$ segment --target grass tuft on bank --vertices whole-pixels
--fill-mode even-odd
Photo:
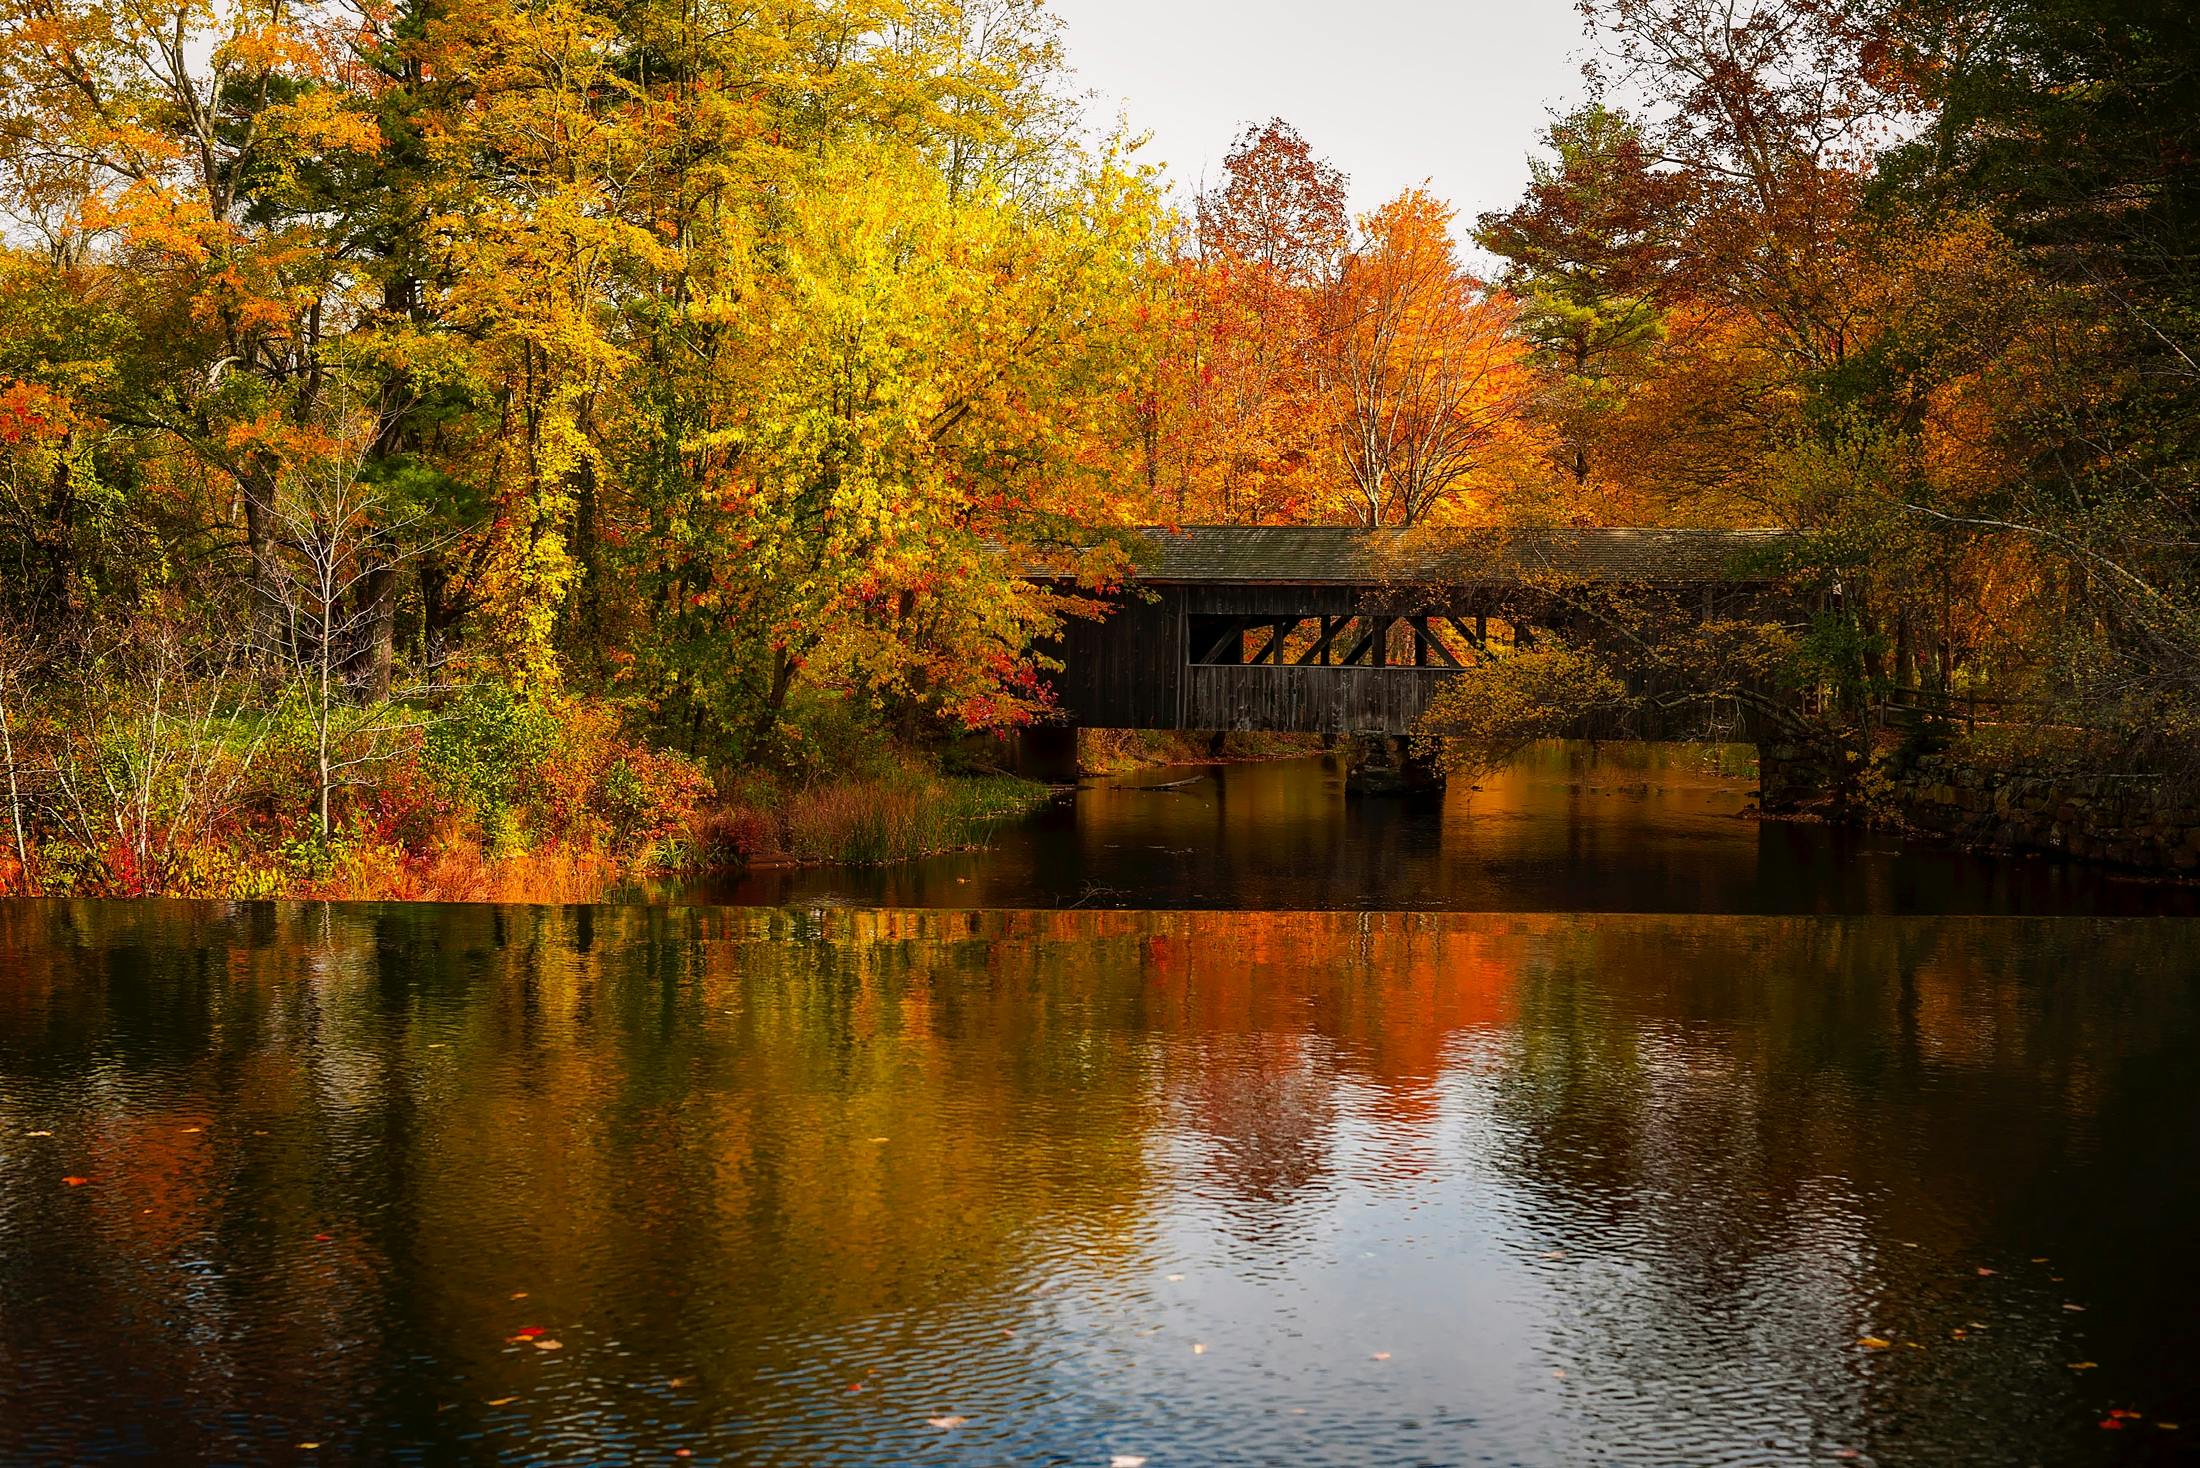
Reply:
[[[985,845],[998,825],[1023,815],[1049,796],[1044,786],[1006,776],[947,778],[913,770],[900,777],[821,786],[792,795],[784,809],[788,854],[796,861],[867,865],[880,865]]]

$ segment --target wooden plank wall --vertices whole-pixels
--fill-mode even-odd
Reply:
[[[1183,645],[1182,591],[1162,586],[1150,600],[1136,592],[1124,595],[1117,610],[1103,622],[1071,621],[1060,645],[1052,650],[1066,666],[1052,680],[1063,721],[1093,728],[1179,729],[1182,680],[1189,656]]]
[[[1409,732],[1449,674],[1446,670],[1408,667],[1256,666],[1203,665],[1185,668],[1183,727],[1192,729],[1404,734]]]

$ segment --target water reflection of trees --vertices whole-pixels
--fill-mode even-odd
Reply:
[[[1902,1419],[1926,1439],[1958,1418],[1977,1461],[2016,1459],[2088,1422],[2082,1391],[2057,1350],[2068,1321],[2043,1277],[1982,1302],[1974,1285],[2040,1254],[2062,1211],[2040,1207],[2047,1176],[2085,1172],[2108,1080],[2192,1026],[2190,994],[2162,980],[2192,960],[2190,932],[2159,924],[1690,920],[1583,922],[1556,929],[1518,983],[1519,1018],[1499,1090],[1506,1167],[1554,1234],[1585,1255],[1624,1255],[1634,1265],[1569,1298],[1559,1328],[1583,1349],[1626,1358],[1646,1387],[1692,1381],[1759,1382],[1798,1408],[1790,1430],[1825,1441],[1861,1441],[1875,1423]],[[1919,1344],[1868,1376],[1845,1345],[1867,1332]]]
[[[1135,1291],[1174,1189],[1189,1189],[1241,1250],[1286,1247],[1341,1188],[1443,1181],[1462,1116],[1479,1117],[1473,1162],[1504,1181],[1553,1354],[1626,1362],[1638,1385],[1711,1378],[1769,1386],[1798,1404],[1792,1431],[1844,1438],[1874,1416],[1872,1391],[1953,1411],[2037,1373],[2036,1342],[1972,1350],[1970,1386],[1922,1365],[1861,1377],[1848,1345],[1862,1329],[1943,1329],[1969,1307],[1940,1284],[1954,1265],[2035,1252],[2043,1174],[2084,1154],[2102,1115],[2129,1116],[2128,1066],[2192,1033],[2191,995],[2158,977],[2194,947],[2184,930],[2152,925],[1298,914],[776,914],[650,909],[292,909],[0,904],[0,1113],[54,1115],[97,1185],[75,1200],[28,1186],[19,1152],[0,1162],[10,1303],[0,1340],[16,1359],[58,1346],[52,1329],[99,1343],[98,1368],[200,1406],[174,1454],[225,1441],[222,1413],[265,1401],[366,1405],[384,1432],[456,1439],[515,1378],[558,1379],[504,1339],[525,1318],[550,1322],[591,1370],[562,1384],[568,1408],[610,1421],[656,1420],[675,1377],[695,1399],[740,1399],[756,1425],[824,1403],[883,1363],[914,1393],[954,1358],[1002,1361],[1003,1341],[1044,1335],[1065,1283]],[[54,1443],[63,1457],[113,1428],[87,1417]]]

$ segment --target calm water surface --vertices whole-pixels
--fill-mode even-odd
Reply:
[[[1379,1464],[2140,1463],[2177,1461],[2200,1436],[2200,925],[2177,919],[1516,914],[759,911],[0,903],[0,1462],[495,1462],[821,1464]]]
[[[0,903],[0,1462],[968,1464],[2126,1464],[2200,1457],[2200,931],[2194,890],[1740,818],[1753,782],[1691,750],[1548,748],[1441,800],[1348,802],[1326,761],[1146,772],[1088,786],[981,852],[888,872],[767,872],[668,904],[573,909]]]
[[[1347,800],[1341,765],[1331,758],[1149,770],[1087,783],[1031,820],[998,833],[991,849],[883,870],[763,870],[673,895],[706,903],[954,907],[1040,907],[1662,912],[2200,915],[2200,887],[2146,882],[2052,859],[1991,858],[1816,825],[1749,820],[1755,781],[1747,748],[1551,743],[1533,748],[1507,769],[1434,798]]]

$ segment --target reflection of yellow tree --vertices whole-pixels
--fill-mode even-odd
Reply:
[[[1468,1116],[1525,1229],[1581,1255],[1543,1279],[1550,1346],[1656,1373],[1727,1366],[1730,1348],[1826,1404],[1853,1401],[1852,1340],[1865,1327],[1947,1333],[1906,1283],[1921,1266],[1991,1262],[2041,1174],[2029,1157],[2131,1102],[2119,1068],[2190,1024],[2175,986],[2133,983],[2111,1003],[2070,998],[2054,974],[2133,975],[2194,959],[2185,929],[2145,925],[1359,914],[764,913],[635,909],[244,909],[0,904],[0,1033],[11,1037],[6,1091],[69,1119],[53,1141],[92,1183],[66,1203],[70,1228],[21,1230],[26,1268],[67,1270],[75,1324],[148,1382],[217,1414],[259,1400],[341,1406],[408,1391],[463,1402],[454,1433],[487,1397],[553,1390],[562,1410],[654,1421],[671,1375],[764,1421],[875,1380],[876,1395],[930,1388],[1057,1320],[1059,1291],[1132,1278],[1176,1204],[1165,1144],[1188,1139],[1231,1228],[1273,1228],[1347,1174],[1457,1180],[1433,1163],[1438,1126]],[[1978,1390],[2007,1391],[2037,1366],[2017,1343],[1977,1347]],[[555,1332],[565,1356],[508,1341],[527,1322]]]

